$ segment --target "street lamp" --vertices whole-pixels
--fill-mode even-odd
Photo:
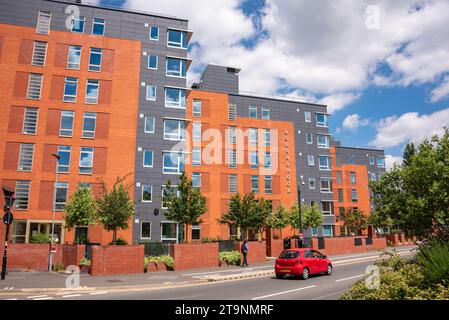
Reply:
[[[7,257],[9,237],[9,229],[11,224],[13,220],[13,216],[11,212],[11,209],[15,200],[13,196],[15,192],[10,189],[6,187],[2,187],[5,198],[5,206],[4,208],[5,214],[3,218],[3,222],[5,223],[6,227],[5,241],[4,248],[4,252],[2,262],[1,280],[5,280],[6,273],[7,267]]]
[[[51,236],[49,250],[49,264],[48,269],[50,273],[52,270],[52,264],[54,252],[53,250],[54,232],[55,226],[55,222],[56,206],[55,208],[56,201],[56,197],[58,181],[58,169],[60,157],[58,154],[52,154],[52,156],[56,158],[55,179],[55,183],[53,195],[52,219],[52,223]]]
[[[299,183],[297,184],[298,202],[299,222],[299,243],[299,247],[302,247],[302,235],[301,237],[302,231],[302,203],[300,186],[303,185],[305,185],[305,183],[302,177],[301,178],[301,183]]]

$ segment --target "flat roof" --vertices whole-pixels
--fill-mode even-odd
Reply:
[[[340,146],[334,146],[335,148],[346,149],[362,150],[371,151],[383,152],[384,153],[385,151],[381,149],[365,148],[354,147]]]
[[[251,98],[262,99],[276,101],[280,101],[294,103],[298,103],[316,106],[325,107],[327,108],[327,105],[325,105],[317,103],[313,103],[304,101],[299,98],[296,99],[292,97],[286,96],[271,96],[273,97],[268,96],[264,96],[255,94],[245,93],[233,94],[231,93],[228,95],[246,97]]]
[[[160,17],[162,18],[188,22],[188,19],[180,18],[173,16],[162,14],[149,12],[133,9],[126,9],[115,6],[114,6],[103,4],[100,5],[92,3],[89,3],[89,1],[82,0],[80,3],[78,3],[74,1],[54,0],[46,0],[44,1],[59,3],[75,5],[102,9],[120,12],[124,12],[143,15],[148,16]]]

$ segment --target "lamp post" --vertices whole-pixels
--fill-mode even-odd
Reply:
[[[9,229],[11,224],[13,220],[13,216],[11,212],[11,209],[15,200],[13,196],[15,192],[10,189],[6,187],[2,187],[5,198],[5,206],[4,208],[5,214],[3,218],[3,222],[4,222],[6,226],[6,230],[4,248],[4,252],[2,261],[1,280],[5,280],[6,273],[7,267],[7,257],[9,237]]]
[[[297,184],[298,202],[299,223],[299,244],[298,242],[300,249],[302,246],[302,203],[300,186],[305,184],[304,180],[301,177],[301,183],[299,183]]]
[[[55,219],[56,209],[55,205],[56,201],[56,197],[58,181],[58,169],[60,157],[58,154],[52,154],[52,156],[56,158],[55,179],[55,183],[53,195],[52,220],[51,236],[49,250],[49,264],[48,269],[50,273],[52,270],[52,264],[54,252],[53,249],[54,234],[55,224]]]

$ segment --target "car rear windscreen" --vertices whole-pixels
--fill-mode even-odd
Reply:
[[[291,259],[298,258],[299,256],[299,252],[297,251],[283,251],[279,257],[280,258],[287,259]]]

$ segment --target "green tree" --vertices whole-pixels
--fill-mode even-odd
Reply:
[[[323,216],[321,211],[317,204],[315,204],[311,206],[305,205],[302,206],[302,226],[304,229],[311,228],[316,228],[320,226],[323,222]]]
[[[349,207],[350,208],[345,208],[345,210],[341,213],[340,217],[344,222],[344,226],[349,228],[355,231],[357,235],[362,234],[360,233],[368,227],[368,219],[363,210],[354,209]]]
[[[91,190],[87,188],[78,188],[70,197],[65,209],[64,217],[66,226],[69,231],[76,227],[86,227],[90,225],[95,223],[95,220],[97,212],[97,203],[91,192]]]
[[[105,230],[113,232],[112,244],[116,244],[117,240],[117,230],[120,229],[125,230],[129,228],[129,222],[134,214],[134,204],[129,195],[129,185],[124,184],[127,176],[118,178],[111,189],[109,190],[103,180],[100,182],[101,188],[101,197],[97,200],[98,208],[98,213],[97,211],[98,220],[102,225]]]
[[[189,226],[203,223],[201,217],[207,210],[206,199],[198,188],[194,188],[191,179],[190,181],[184,172],[180,177],[178,187],[174,188],[171,184],[171,180],[167,182],[166,191],[163,196],[163,201],[167,209],[165,216],[168,219],[183,224],[185,228],[185,242],[188,243],[188,228]]]
[[[405,147],[403,154],[403,164],[404,166],[408,166],[411,165],[412,161],[412,158],[416,155],[417,151],[417,150],[413,142],[409,142]]]
[[[289,215],[289,211],[282,205],[280,205],[269,218],[268,221],[268,227],[274,230],[279,230],[280,232],[281,240],[282,238],[282,230],[288,226],[290,222]]]

